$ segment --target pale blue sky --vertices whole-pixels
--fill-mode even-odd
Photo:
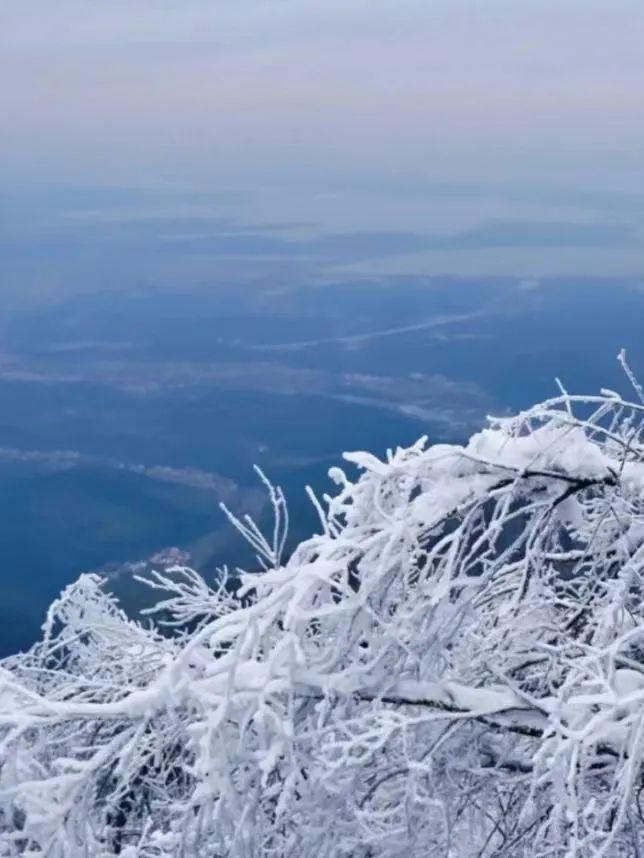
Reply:
[[[632,187],[632,169],[641,177],[644,142],[644,5],[638,0],[387,0],[181,0],[161,2],[134,0],[2,0],[1,138],[3,167],[26,176],[153,180],[203,181],[250,170],[254,176],[295,175],[302,170],[327,174],[386,170],[452,180],[502,179]]]
[[[644,205],[644,39],[644,4],[637,0],[286,0],[4,0],[0,8],[0,177],[5,183],[56,182],[82,184],[211,188],[253,193],[250,218],[309,219],[328,227],[388,228],[466,229],[483,220],[509,217],[542,222],[553,214],[585,220],[641,217]],[[639,251],[621,264],[627,272],[638,267]],[[427,206],[429,196],[443,202]]]

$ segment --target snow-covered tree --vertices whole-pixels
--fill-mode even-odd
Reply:
[[[275,514],[274,532],[266,538],[249,519],[232,519],[257,551],[265,571],[242,575],[235,594],[223,575],[212,588],[189,568],[157,573],[148,583],[159,591],[158,623],[135,622],[122,612],[96,576],[86,575],[65,590],[48,612],[42,641],[25,654],[5,659],[0,668],[0,855],[184,858],[356,858],[508,856],[644,856],[644,461],[642,392],[633,377],[635,403],[609,390],[593,397],[562,394],[514,417],[494,420],[464,446],[418,444],[389,452],[383,461],[364,452],[344,457],[359,471],[353,480],[337,467],[329,473],[338,490],[317,504],[321,530],[284,559],[286,511],[282,493],[269,486]]]

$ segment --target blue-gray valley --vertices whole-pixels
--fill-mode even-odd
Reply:
[[[34,640],[50,600],[83,570],[103,570],[130,608],[138,603],[127,564],[179,556],[211,575],[221,563],[251,567],[254,561],[219,509],[219,503],[265,520],[268,507],[252,465],[257,464],[288,494],[294,540],[315,526],[315,515],[304,493],[305,484],[325,492],[328,471],[345,450],[366,449],[382,455],[392,443],[408,444],[426,433],[431,441],[461,440],[479,427],[487,414],[502,414],[554,393],[556,375],[572,389],[624,386],[615,355],[624,346],[635,369],[644,369],[644,284],[623,273],[578,277],[553,272],[534,275],[516,252],[532,248],[542,255],[601,247],[616,256],[641,250],[634,223],[644,208],[639,198],[621,200],[626,215],[602,225],[593,215],[571,223],[553,217],[540,223],[498,219],[450,232],[331,229],[317,223],[257,220],[232,215],[230,201],[210,194],[40,186],[3,194],[0,242],[2,280],[0,334],[0,653],[26,647]],[[455,250],[462,254],[494,252],[516,260],[516,272],[468,276],[422,262]],[[581,198],[579,208],[596,211],[599,202]]]

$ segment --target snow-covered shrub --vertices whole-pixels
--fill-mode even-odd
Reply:
[[[156,575],[150,583],[160,591],[159,614],[174,623],[172,634],[125,617],[96,576],[87,575],[66,589],[47,615],[42,642],[0,666],[0,855],[222,858],[363,858],[431,856],[636,856],[644,853],[644,579],[644,403],[626,401],[614,392],[580,398],[562,394],[510,419],[495,420],[465,446],[417,444],[390,452],[383,461],[363,452],[345,457],[359,472],[353,480],[337,467],[330,472],[338,491],[318,504],[322,530],[284,559],[285,507],[281,492],[271,488],[276,530],[267,540],[249,520],[234,520],[256,549],[266,571],[245,576],[235,597],[223,579],[213,589],[188,568]]]

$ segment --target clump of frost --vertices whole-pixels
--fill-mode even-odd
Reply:
[[[633,403],[608,390],[596,396],[561,395],[509,419],[494,421],[464,446],[416,444],[379,458],[361,451],[344,457],[357,475],[333,468],[334,495],[312,499],[320,515],[320,531],[284,557],[288,520],[284,496],[263,477],[274,511],[274,528],[264,535],[251,519],[229,518],[256,551],[263,572],[229,577],[224,571],[212,587],[189,567],[163,568],[147,580],[160,599],[144,623],[126,617],[97,576],[85,575],[65,590],[47,613],[42,642],[0,665],[0,856],[172,858],[397,857],[591,858],[644,855],[644,769],[644,456],[641,390],[623,359],[638,396]]]

